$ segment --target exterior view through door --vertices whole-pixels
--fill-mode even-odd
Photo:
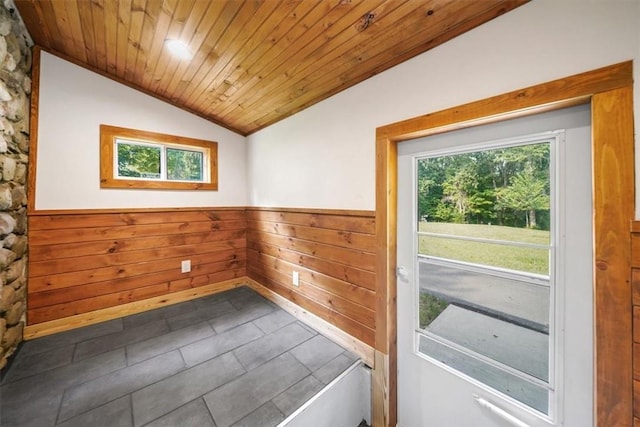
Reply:
[[[572,426],[592,425],[592,368],[593,364],[591,242],[590,114],[588,105],[439,135],[399,144],[398,163],[398,359],[398,417],[400,426]]]

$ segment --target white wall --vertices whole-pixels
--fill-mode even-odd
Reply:
[[[43,52],[41,67],[36,187],[36,209],[64,209],[241,206],[247,206],[246,163],[246,142],[244,137],[170,105],[51,55]],[[100,189],[99,164],[99,124],[106,124],[136,129],[214,141],[218,141],[219,191],[179,191]]]
[[[640,79],[640,0],[535,0],[436,48],[368,80],[304,111],[248,137],[248,174],[249,203],[259,206],[280,206],[371,210],[375,208],[375,128],[390,123],[628,60],[635,60],[635,81]],[[640,97],[637,82],[635,88],[636,129],[640,129]]]

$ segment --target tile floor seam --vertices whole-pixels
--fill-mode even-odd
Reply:
[[[178,352],[181,358],[184,365],[185,369],[189,369],[191,367],[189,367],[187,362],[182,351],[182,350],[184,346],[183,346],[175,350],[179,351]]]
[[[219,355],[215,357],[192,367],[189,367],[181,371],[167,377],[161,380],[157,381],[131,393],[132,398],[135,393],[150,387],[155,384],[169,379],[184,372],[195,368],[200,365],[210,362],[214,359],[220,358],[225,354],[230,353],[229,356],[234,358],[239,367],[243,367],[240,363],[232,352],[228,352]],[[242,369],[244,372],[240,375],[235,377],[231,377],[225,381],[222,382],[215,387],[208,390],[202,393],[199,397],[199,399],[219,388],[224,386],[229,383],[247,374],[247,371],[243,368]],[[155,419],[161,418],[183,406],[190,402],[186,402],[168,412],[163,414]],[[135,413],[133,403],[132,405],[132,412]],[[146,424],[153,421],[149,421],[144,424]],[[192,401],[197,399],[197,398],[190,400]],[[133,426],[136,426],[135,422]],[[143,424],[139,425],[142,426]]]
[[[183,403],[183,404],[167,413],[159,415],[159,416],[140,425],[139,427],[145,427],[177,411],[181,408],[199,400],[202,399],[202,395],[199,396],[187,402]],[[206,404],[203,406],[207,407],[209,413],[213,420],[213,418]],[[133,413],[133,400],[132,402],[132,415]],[[132,400],[133,393],[130,393]],[[132,424],[133,427],[136,424]],[[194,426],[192,427],[196,427],[198,426]],[[187,426],[190,427],[192,426]]]
[[[71,357],[70,361],[66,363],[42,370],[34,373],[21,376],[15,377],[15,375],[9,375],[9,372],[6,373],[4,378],[0,386],[23,380],[34,377],[54,371],[59,368],[63,368],[72,364],[73,364],[73,357]],[[64,345],[44,352],[26,356],[26,357],[30,358],[37,355],[43,355],[48,352],[55,351],[62,349],[69,345]],[[20,363],[15,364],[17,365],[12,366],[13,369],[21,369]]]
[[[130,415],[131,426],[134,426],[135,424],[134,416],[133,403],[133,393],[129,393],[128,398],[129,396],[129,407],[131,408]]]
[[[244,345],[232,350],[232,351],[234,355],[239,362],[242,367],[248,372],[249,372],[263,365],[289,351],[290,350],[281,351],[283,352],[274,355],[270,358],[263,361],[258,365],[251,368],[247,367],[252,365],[250,364],[247,365],[249,366],[245,366],[240,360],[235,353],[235,351],[243,347]]]
[[[60,420],[60,417],[65,396],[70,388],[77,387],[99,379],[123,370],[128,369],[140,364],[147,362],[155,357],[159,357],[172,351],[178,351],[175,349],[163,354],[155,356],[152,358],[137,362],[132,365],[128,365],[116,370],[84,382],[72,385],[64,389],[63,394],[61,398],[59,410],[56,419],[56,423],[65,422],[78,416],[94,410],[114,401],[122,398],[127,395],[130,395],[147,387],[179,374],[186,370],[190,369],[183,360],[183,367],[175,373],[159,379],[153,382],[147,383],[131,390],[121,395],[117,395],[112,399],[101,404],[95,407],[91,407],[84,411],[79,413],[68,419]]]
[[[118,400],[131,395],[133,393],[126,393],[116,397],[107,401],[105,401],[95,407],[91,407],[88,409],[73,415],[74,416],[64,419],[60,419],[60,410],[56,418],[54,426],[70,421],[76,418],[96,410],[112,403]],[[60,409],[61,409],[64,398],[61,398],[61,405]]]
[[[94,336],[88,336],[84,338],[81,338],[77,340],[74,340],[67,344],[72,344],[76,345],[83,342],[88,341],[99,338],[101,338],[114,333],[119,333],[124,331],[125,330],[124,325],[121,318],[117,319],[114,319],[107,322],[112,322],[118,320],[121,325],[122,326],[120,330],[106,332],[102,334]],[[62,334],[66,333],[70,333],[74,331],[73,328],[72,330],[61,332]],[[93,324],[95,325],[89,325],[89,327],[93,326],[98,324]]]
[[[181,372],[192,369],[211,361],[211,360],[222,356],[228,353],[232,353],[233,351],[234,350],[231,350],[218,354],[215,356],[197,363],[197,364],[189,366],[185,360],[185,366],[183,370],[176,373],[175,375]],[[184,362],[184,356],[183,358],[182,353],[180,353],[183,360]],[[243,365],[238,361],[241,367]],[[167,377],[165,378],[170,378],[171,376]]]
[[[288,350],[290,352],[296,348],[304,344],[317,336],[318,335],[313,335],[306,340],[300,343],[294,347]],[[291,353],[291,356],[297,361],[310,370],[311,374],[312,374],[316,371],[313,371],[307,367],[307,365],[297,357],[296,357],[294,353]]]
[[[124,350],[125,360],[126,366],[129,366],[129,351],[128,346],[124,346],[123,348]]]
[[[61,394],[57,409],[56,414],[54,421],[54,426],[58,424],[64,400],[64,397],[70,387],[73,387],[70,385],[66,387],[65,386]]]
[[[87,380],[76,383],[73,383],[66,386],[63,391],[63,395],[70,388],[77,387],[88,383],[92,381],[94,381],[105,376],[110,375],[116,372],[120,371],[129,367],[130,366],[126,364],[126,354],[125,357],[125,366],[119,368],[112,371],[106,372],[101,375],[87,379]],[[114,348],[116,349],[109,350],[112,351],[116,350],[119,348]],[[100,356],[99,354],[95,357]]]
[[[225,392],[229,392],[229,388],[234,392],[238,392],[237,388],[245,385],[249,379],[253,379],[256,375],[260,376],[264,373],[266,364],[263,364],[253,370],[247,372],[235,378],[227,383],[227,390],[221,391],[223,396],[221,401],[214,400],[210,402],[206,396],[212,397],[218,389],[212,391],[202,396],[207,404],[214,403],[223,404],[225,400],[231,397],[230,395],[225,396]],[[230,409],[228,413],[222,412],[217,414],[218,416],[213,418],[217,425],[229,426],[241,420],[245,416],[249,414],[273,398],[273,397],[263,401],[259,406],[253,408],[247,413],[243,413],[239,418],[229,419],[229,412],[233,413],[235,409]],[[286,390],[291,386],[312,373],[303,365],[298,363],[299,367],[296,369],[302,369],[298,374],[305,373],[299,379],[295,381],[287,387],[276,394],[279,395],[282,391]],[[276,362],[274,358],[268,363],[279,365],[281,361]],[[283,379],[282,378],[275,380],[276,384]],[[284,353],[277,358],[282,359],[285,353]],[[287,378],[286,373],[280,377]],[[237,416],[240,414],[236,413],[233,415]],[[231,385],[232,382],[236,384]],[[286,379],[284,381],[290,381]]]
[[[135,341],[128,343],[111,347],[108,351],[120,348],[125,348],[129,345],[135,344],[139,342],[145,341],[147,339],[152,339],[156,337],[162,335],[160,334],[148,337],[139,341]],[[101,352],[91,355],[75,360],[75,353],[77,348],[79,344],[96,339],[96,338],[84,341],[80,343],[76,343],[75,346],[74,353],[72,361],[75,362],[79,362],[88,358],[96,356],[105,353],[106,351]],[[98,338],[103,338],[115,334],[124,333],[124,329],[123,331],[117,332],[113,334],[109,334]],[[170,330],[168,326],[165,321],[165,326],[167,326],[167,330]]]
[[[180,349],[186,345],[201,341],[210,337],[216,335],[214,328],[209,325],[215,334],[209,335],[195,341],[190,341],[189,343],[176,347],[170,347],[164,351],[160,353],[154,353],[150,356],[143,359],[138,360],[131,365],[128,364],[129,360],[128,359],[129,356],[127,351],[130,345],[134,345],[139,344],[158,338],[159,336],[149,338],[149,339],[134,343],[124,346],[125,350],[125,354],[127,358],[127,366],[132,366],[139,363],[153,358],[162,355],[166,354],[172,351]],[[172,333],[180,331],[179,329],[175,331],[171,331],[168,333]],[[199,322],[202,323],[209,323],[207,322]]]
[[[61,396],[56,415],[54,422],[54,425],[60,424],[58,423],[61,422],[60,418],[62,410],[62,407],[65,400],[65,395],[67,394],[67,390],[74,386],[70,386],[64,388],[61,394]]]
[[[314,335],[312,335],[290,348],[288,348],[277,354],[272,355],[269,359],[264,360],[263,362],[258,365],[251,368],[251,370],[255,369],[260,366],[278,357],[287,352],[289,352],[298,346],[303,344],[314,337]],[[248,345],[257,340],[274,334],[281,330],[294,324],[298,324],[300,327],[299,322],[293,322],[269,333],[264,335],[262,337],[248,343],[246,343],[236,349],[237,350],[243,346]],[[243,365],[240,360],[241,365],[247,369],[249,368]],[[303,366],[305,364],[301,362]]]
[[[207,410],[211,419],[216,426],[214,415],[209,406],[204,399],[204,395],[203,395],[199,397],[203,402],[204,406]]]
[[[78,344],[77,342],[73,344],[74,349],[73,350],[71,359],[71,363],[75,363],[76,361],[76,353],[78,350]]]

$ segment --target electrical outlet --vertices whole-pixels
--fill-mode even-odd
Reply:
[[[181,272],[183,273],[187,273],[191,271],[191,261],[189,260],[183,260],[181,263]]]
[[[293,271],[292,278],[292,284],[295,286],[299,286],[299,272],[297,271]]]

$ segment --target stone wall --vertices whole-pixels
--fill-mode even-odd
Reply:
[[[31,41],[19,17],[11,0],[4,0],[0,5],[0,289],[0,370],[7,364],[7,358],[16,350],[17,346],[22,340],[26,309],[27,221],[27,210],[26,185],[29,142],[29,97],[31,89]]]

